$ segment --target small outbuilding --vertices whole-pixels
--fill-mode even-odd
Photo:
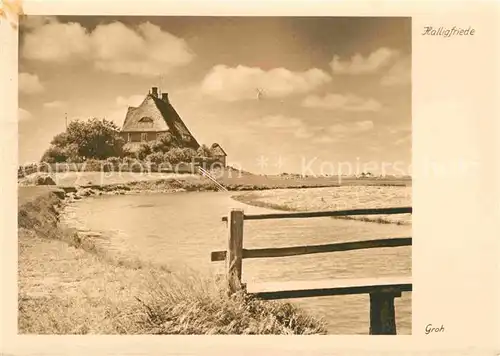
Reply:
[[[212,157],[223,165],[223,167],[226,167],[226,159],[227,155],[226,153],[218,143],[213,143],[210,149],[212,154]]]

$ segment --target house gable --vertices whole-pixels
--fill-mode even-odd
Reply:
[[[220,145],[216,143],[214,143],[211,147],[211,151],[214,156],[227,156],[226,152],[222,149]]]
[[[200,145],[193,136],[169,101],[167,93],[163,93],[162,98],[158,98],[156,88],[153,88],[153,94],[148,94],[141,104],[137,107],[129,107],[126,116],[121,132],[125,133],[140,132],[170,132],[180,142],[186,147],[197,149]]]

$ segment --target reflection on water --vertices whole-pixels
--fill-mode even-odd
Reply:
[[[272,210],[245,205],[229,198],[235,192],[183,192],[179,193],[93,197],[76,203],[68,208],[68,215],[71,219],[71,223],[88,230],[102,232],[106,238],[100,241],[110,252],[145,261],[169,266],[173,269],[186,266],[203,272],[218,273],[223,272],[223,262],[210,263],[210,251],[225,250],[227,235],[226,223],[220,220],[232,208],[242,208],[247,213],[264,213]],[[323,279],[332,278],[362,278],[366,277],[411,275],[411,247],[385,248],[267,259],[255,259],[243,260],[243,279],[248,283],[255,281],[274,281]],[[312,218],[308,219],[254,220],[245,222],[244,235],[244,248],[256,248],[331,243],[368,239],[411,236],[411,226],[402,226],[325,218]],[[292,301],[312,313],[326,319],[332,334],[366,334],[369,326],[369,295],[356,295],[297,299]],[[411,334],[411,293],[403,293],[402,297],[396,299],[396,308],[398,334]]]

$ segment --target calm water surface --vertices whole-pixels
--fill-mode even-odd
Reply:
[[[227,235],[226,223],[220,220],[232,208],[242,208],[247,213],[265,213],[273,210],[245,205],[230,198],[235,192],[182,192],[180,193],[110,196],[95,197],[76,202],[68,207],[66,216],[67,222],[81,229],[101,232],[104,237],[98,241],[111,252],[130,258],[168,266],[173,269],[187,267],[198,270],[202,273],[220,273],[223,269],[223,262],[210,263],[210,251],[225,250]],[[333,278],[355,278],[411,275],[411,247],[398,247],[265,259],[251,259],[243,261],[243,278],[247,283],[295,280],[309,280]],[[411,237],[411,226],[402,226],[326,218],[309,218],[254,221],[245,221],[244,248],[257,248],[329,243],[391,237]],[[296,299],[290,300],[315,315],[326,319],[330,334],[367,334],[369,325],[369,295],[355,295]],[[398,334],[411,334],[411,293],[403,293],[402,298],[396,298],[396,310]]]

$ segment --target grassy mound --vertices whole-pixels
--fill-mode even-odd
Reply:
[[[135,321],[132,325],[124,323],[120,323],[126,333],[169,334],[318,334],[325,333],[325,327],[321,322],[303,313],[290,303],[258,300],[242,292],[229,296],[221,283],[211,279],[185,273],[159,276],[155,276],[150,286],[148,295],[143,298],[136,298],[139,303],[126,313],[117,313],[117,320],[123,320],[120,315],[135,315]]]

